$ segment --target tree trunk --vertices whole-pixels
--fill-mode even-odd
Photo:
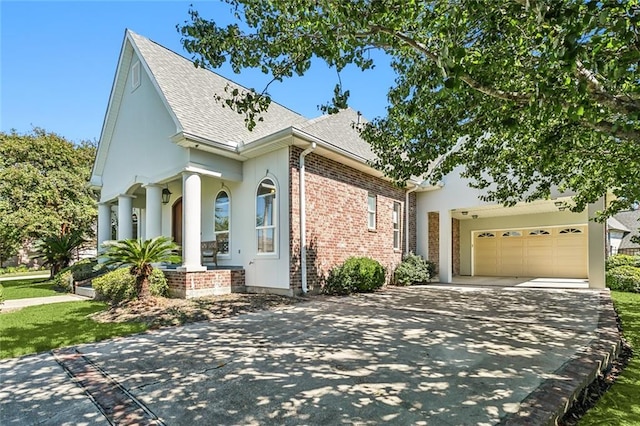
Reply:
[[[149,281],[149,277],[146,275],[139,275],[136,279],[136,283],[138,298],[143,300],[147,299],[151,296],[150,292]]]

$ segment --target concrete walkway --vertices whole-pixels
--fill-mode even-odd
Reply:
[[[9,311],[19,309],[30,306],[49,304],[67,302],[75,301],[92,300],[90,298],[73,294],[67,294],[63,295],[19,299],[5,300],[0,306],[1,311]]]
[[[44,278],[48,278],[51,274],[47,271],[43,271],[42,273],[36,273],[28,275],[8,276],[0,276],[0,283],[4,281],[28,280],[33,279]]]
[[[172,328],[0,362],[0,425],[37,424],[113,424],[241,424],[245,425],[344,424],[527,425],[550,424],[616,351],[619,341],[611,302],[607,291],[510,288],[424,287],[394,288],[378,293],[342,298],[317,297],[309,302],[273,312],[260,312],[217,321]]]

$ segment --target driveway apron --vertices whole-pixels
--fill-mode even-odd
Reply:
[[[426,287],[392,288],[379,293],[344,297],[318,297],[309,302],[277,311],[265,311],[212,322],[204,322],[76,347],[75,351],[132,399],[159,424],[379,424],[492,425],[511,418],[522,409],[522,402],[548,379],[562,379],[563,367],[596,340],[602,294],[596,291],[549,290],[510,288],[452,288]],[[0,424],[42,423],[53,424],[93,422],[102,411],[90,410],[90,398],[80,398],[81,388],[69,379],[63,384],[64,369],[48,354],[1,361]],[[51,375],[51,383],[42,378]]]

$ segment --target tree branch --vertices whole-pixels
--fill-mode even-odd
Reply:
[[[582,124],[587,127],[598,132],[608,134],[622,140],[633,141],[637,143],[640,142],[640,130],[626,130],[616,126],[612,123],[607,121],[600,121],[596,123],[585,121],[583,121]]]
[[[505,91],[484,85],[467,74],[456,76],[462,81],[475,90],[492,97],[517,103],[523,105],[528,102],[528,97],[518,92],[511,92]],[[440,61],[439,56],[432,51],[425,45],[401,32],[379,26],[371,26],[373,31],[383,33],[391,36],[400,40],[407,45],[424,54],[427,58],[436,63]]]

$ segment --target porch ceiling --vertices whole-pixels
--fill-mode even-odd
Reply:
[[[451,210],[451,216],[456,219],[463,220],[473,220],[475,215],[479,218],[499,217],[543,213],[559,212],[563,205],[571,205],[571,197],[559,197],[559,198],[548,200],[539,200],[528,203],[519,203],[512,207],[506,207],[500,204],[495,204],[471,207],[469,208],[459,208]],[[559,202],[559,203],[565,203],[559,206],[555,204]]]

